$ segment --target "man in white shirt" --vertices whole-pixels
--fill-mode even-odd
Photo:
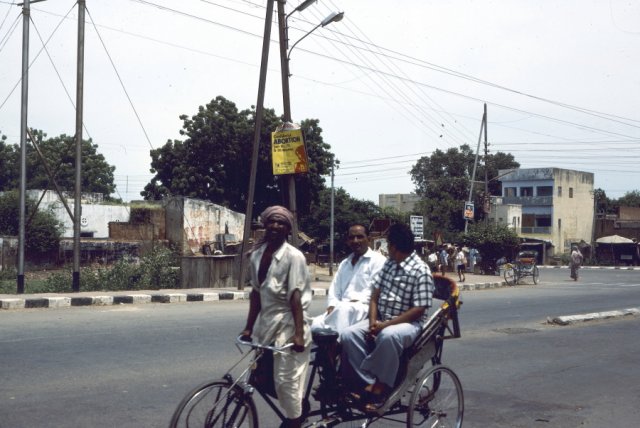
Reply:
[[[322,329],[329,329],[340,333],[345,328],[367,318],[371,293],[371,282],[374,276],[379,272],[387,259],[383,255],[369,248],[368,230],[363,225],[355,224],[349,228],[347,243],[353,252],[345,259],[340,264],[328,291],[328,303],[326,312],[314,318],[311,327],[312,331]]]

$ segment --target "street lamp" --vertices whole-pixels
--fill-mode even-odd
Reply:
[[[324,27],[332,23],[341,21],[344,16],[344,12],[333,12],[324,19],[310,31],[308,32],[293,45],[289,51],[287,55],[287,59],[288,61],[292,51],[299,42],[300,42],[319,27],[321,26]]]
[[[291,14],[304,10],[317,0],[306,0],[295,8],[292,12],[286,15],[284,9],[286,0],[278,0],[278,17],[280,45],[281,72],[283,100],[284,122],[292,122],[290,103],[289,76],[289,62],[291,52],[296,45],[319,27],[324,27],[334,22],[340,21],[344,17],[344,12],[333,12],[312,29],[301,38],[288,50],[288,19]],[[289,174],[288,181],[289,207],[293,215],[294,219],[292,227],[292,244],[297,247],[298,241],[298,230],[296,200],[295,179],[294,174]]]

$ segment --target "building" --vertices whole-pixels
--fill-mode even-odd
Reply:
[[[491,209],[488,218],[490,222],[506,226],[514,231],[517,235],[521,235],[522,231],[521,229],[522,217],[522,205],[518,204],[509,204],[503,203],[503,197],[491,197]]]
[[[410,214],[416,212],[416,207],[418,203],[421,199],[418,195],[412,193],[410,194],[399,194],[379,194],[379,206],[382,208],[392,208],[400,212]]]
[[[571,244],[582,241],[590,243],[593,237],[594,209],[593,189],[594,173],[556,168],[528,168],[530,169],[501,170],[497,173],[501,177],[502,189],[502,205],[521,205],[522,215],[519,235],[524,238],[550,243],[553,247],[552,252],[557,255],[569,252]],[[500,209],[497,203],[496,212]]]
[[[81,193],[81,238],[109,238],[109,224],[111,222],[128,222],[130,217],[129,206],[122,204],[105,204],[101,193]],[[74,227],[72,219],[67,209],[73,214],[75,202],[74,195],[69,192],[62,192],[64,198],[67,205],[66,207],[56,192],[51,190],[27,190],[27,197],[35,201],[40,201],[40,209],[50,209],[58,220],[62,223],[64,228],[62,236],[66,238],[74,238]]]

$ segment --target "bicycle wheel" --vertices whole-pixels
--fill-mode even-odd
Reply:
[[[247,395],[243,389],[237,385],[232,388],[229,382],[225,380],[218,380],[205,383],[194,389],[181,401],[173,415],[170,426],[172,428],[241,428],[253,428],[258,426],[258,422],[255,404],[251,396]]]
[[[507,285],[511,286],[515,284],[516,282],[516,275],[515,270],[511,267],[504,269],[504,278]]]
[[[532,275],[534,284],[536,284],[538,283],[539,275],[539,270],[537,266],[534,266],[533,269]]]
[[[432,427],[445,428],[449,427],[460,428],[462,424],[464,409],[464,401],[462,387],[457,375],[449,368],[442,365],[438,365],[429,370],[422,378],[418,380],[410,398],[407,413],[407,427]]]

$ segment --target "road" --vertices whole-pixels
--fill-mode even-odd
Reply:
[[[78,307],[62,309],[32,309],[0,312],[0,427],[165,427],[176,404],[187,390],[202,380],[219,376],[238,355],[232,341],[243,325],[248,303],[226,301],[209,303],[125,305],[113,307]],[[583,271],[580,282],[569,281],[567,270],[542,270],[540,284],[474,291],[463,294],[464,304],[461,313],[463,338],[446,342],[444,361],[458,373],[463,383],[466,402],[465,427],[632,427],[640,420],[637,404],[640,388],[637,381],[637,363],[640,352],[640,318],[634,318],[560,327],[546,324],[546,317],[640,306],[640,271]],[[278,426],[268,411],[260,412],[262,427]],[[322,311],[323,301],[317,298],[312,307],[313,314]],[[401,426],[381,423],[373,426]]]

